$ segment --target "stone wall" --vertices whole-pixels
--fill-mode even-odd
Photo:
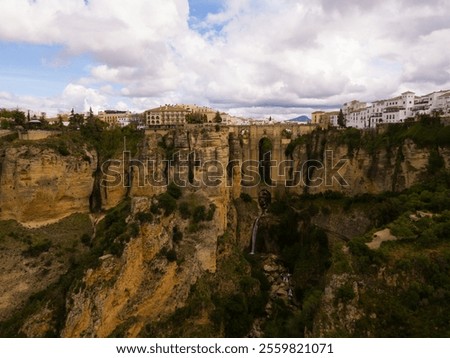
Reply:
[[[19,139],[22,140],[33,140],[33,141],[45,139],[51,136],[57,135],[61,133],[60,131],[56,131],[38,130],[26,130],[24,131],[19,131]]]

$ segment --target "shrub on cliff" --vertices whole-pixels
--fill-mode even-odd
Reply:
[[[22,255],[26,257],[36,257],[43,253],[43,252],[47,252],[50,248],[51,247],[51,243],[48,239],[43,241],[34,243],[26,250],[22,252]]]
[[[178,199],[182,196],[182,192],[180,187],[173,182],[172,182],[168,185],[167,189],[167,193],[173,197],[174,199]]]
[[[136,214],[136,218],[141,224],[146,223],[152,222],[153,218],[153,216],[151,213],[147,212],[140,212]]]
[[[243,201],[247,203],[252,202],[253,199],[252,198],[249,194],[245,193],[241,193],[240,196],[240,197]]]
[[[183,237],[183,233],[179,230],[178,226],[174,226],[173,231],[173,233],[172,238],[175,243],[179,243],[182,239]]]
[[[179,209],[182,219],[189,219],[191,216],[191,211],[188,203],[186,202],[181,202],[179,205]]]
[[[201,221],[205,221],[206,217],[206,207],[203,205],[202,205],[195,207],[195,208],[193,212],[193,221],[194,223],[198,223]]]
[[[176,201],[173,196],[167,193],[163,193],[157,197],[158,203],[158,207],[163,210],[164,210],[164,215],[167,216],[174,212],[176,209],[177,205]]]

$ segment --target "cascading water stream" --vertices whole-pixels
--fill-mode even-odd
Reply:
[[[250,254],[254,254],[255,252],[256,244],[256,240],[258,228],[258,224],[261,216],[262,216],[262,212],[256,219],[253,226],[252,235],[252,245]]]

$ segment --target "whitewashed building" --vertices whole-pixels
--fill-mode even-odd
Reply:
[[[387,123],[403,123],[409,118],[413,118],[417,115],[422,114],[430,114],[435,112],[443,114],[450,114],[450,90],[445,90],[428,94],[424,96],[416,96],[414,92],[408,91],[403,93],[399,96],[388,99],[375,101],[368,105],[364,102],[356,101],[352,101],[344,104],[342,110],[345,117],[347,127],[352,127],[360,129],[371,128],[375,128],[378,124]]]
[[[442,91],[434,92],[420,97],[416,97],[414,105],[413,110],[414,115],[419,114],[431,114],[434,112],[439,112],[443,114],[450,114],[450,90],[444,90]]]

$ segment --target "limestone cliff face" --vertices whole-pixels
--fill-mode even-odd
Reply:
[[[38,146],[27,146],[23,145],[16,147],[7,147],[0,155],[0,220],[14,219],[19,222],[39,225],[58,220],[76,212],[89,212],[89,198],[91,194],[94,180],[93,175],[97,162],[96,154],[86,151],[84,156],[62,155],[52,149]]]
[[[87,152],[81,156],[70,155],[64,156],[52,149],[39,146],[11,146],[0,152],[0,220],[13,219],[23,223],[41,225],[76,212],[89,212],[93,194],[100,198],[101,209],[113,208],[126,197],[132,197],[132,210],[127,223],[137,223],[137,213],[149,212],[159,195],[167,190],[167,182],[174,182],[182,187],[183,196],[177,201],[189,203],[190,207],[214,204],[216,209],[212,221],[203,222],[196,228],[177,211],[167,216],[155,215],[152,222],[140,225],[138,232],[126,245],[122,255],[105,255],[100,258],[98,266],[85,271],[80,285],[67,295],[66,316],[61,335],[65,337],[139,336],[146,326],[163,319],[185,304],[192,286],[200,277],[215,273],[218,266],[218,238],[228,230],[227,235],[231,237],[228,249],[241,252],[249,247],[254,220],[259,213],[257,203],[233,202],[241,193],[242,171],[229,163],[255,157],[245,151],[245,138],[225,128],[217,130],[213,127],[186,126],[185,128],[147,133],[137,156],[118,158],[100,172],[95,153]],[[362,148],[349,150],[348,146],[334,142],[324,133],[318,133],[310,143],[300,145],[292,151],[294,187],[290,190],[295,193],[317,193],[332,190],[351,195],[389,191],[399,191],[420,182],[421,177],[428,169],[430,149],[417,147],[413,142],[406,140],[402,145],[370,152]],[[313,223],[324,228],[338,239],[353,236],[370,225],[370,220],[354,215],[342,219],[341,212],[328,215],[317,215]],[[47,330],[47,307],[25,323],[21,330],[30,336],[38,336]],[[334,302],[337,290],[353,277],[333,277],[325,298],[326,303]],[[450,169],[450,149],[438,148],[446,167]],[[343,316],[350,313],[356,320],[360,313],[356,310],[348,313],[350,305],[338,313]],[[329,170],[307,164],[309,160],[320,160]],[[173,241],[174,227],[183,234],[183,239]],[[282,154],[289,140],[283,138],[278,148]],[[341,160],[345,161],[338,173],[330,170]],[[254,197],[264,186],[256,186],[251,193]],[[239,282],[228,282],[230,293]],[[325,327],[317,328],[322,332],[340,327]],[[282,195],[286,189],[281,181],[279,188]],[[277,189],[267,187],[274,195]],[[343,181],[337,181],[340,173]]]
[[[420,148],[410,140],[405,140],[401,146],[397,147],[380,149],[373,153],[369,153],[366,149],[360,148],[349,152],[347,145],[341,145],[334,143],[327,143],[311,154],[305,144],[297,147],[293,154],[296,185],[294,190],[301,192],[306,189],[311,194],[324,192],[328,190],[341,192],[351,196],[366,193],[374,194],[389,191],[401,191],[418,183],[427,171],[430,154],[430,148]],[[448,148],[439,148],[439,153],[444,160],[446,169],[450,168],[450,153]],[[307,160],[318,160],[311,164],[314,168],[308,168]],[[310,174],[308,179],[308,169]]]
[[[205,172],[208,168],[202,164],[212,160],[226,168],[228,161],[227,133],[206,130],[170,131],[164,135],[149,133],[138,159],[126,164],[126,168],[133,167],[131,173],[133,180],[129,183],[123,178],[132,198],[132,214],[127,220],[134,220],[134,215],[140,212],[148,212],[157,195],[167,190],[158,182],[168,178],[178,183],[185,183],[180,200],[192,206],[215,204],[214,220],[201,223],[194,229],[190,228],[190,221],[182,219],[178,211],[169,216],[157,215],[153,222],[141,225],[139,235],[128,243],[120,259],[109,254],[103,257],[98,268],[88,270],[83,279],[82,288],[72,294],[68,301],[68,315],[62,335],[66,337],[105,337],[113,335],[136,337],[146,325],[165,317],[184,305],[192,286],[202,274],[216,272],[216,261],[217,239],[227,228],[230,199],[228,187],[208,182]],[[173,241],[174,226],[184,235],[181,241]],[[121,185],[116,188],[107,188],[108,198],[114,191],[121,198]],[[167,158],[174,153],[178,153],[175,157]],[[174,160],[170,164],[167,159]]]
[[[242,188],[241,183],[243,176],[239,162],[250,158],[245,151],[245,139],[238,133],[222,128],[217,131],[212,127],[189,126],[181,129],[165,131],[148,131],[136,158],[118,156],[106,166],[100,163],[103,172],[98,171],[96,152],[85,151],[85,155],[63,155],[48,147],[36,145],[8,146],[0,152],[0,219],[14,219],[23,223],[44,223],[57,220],[74,212],[88,212],[91,199],[95,193],[102,200],[97,210],[112,208],[127,196],[153,196],[164,192],[168,180],[195,190],[207,188],[209,196],[218,201],[229,194],[236,199],[244,189],[255,198],[262,187]],[[310,143],[297,146],[292,153],[293,162],[290,177],[295,183],[290,190],[297,193],[317,193],[329,190],[338,191],[350,195],[388,191],[400,191],[420,181],[421,176],[427,171],[431,148],[421,148],[408,139],[401,145],[369,152],[364,147],[351,149],[333,140],[333,134],[320,133],[314,135]],[[450,150],[446,148],[437,148],[446,168],[450,168]],[[278,188],[268,188],[273,192],[285,190],[285,180],[276,180]],[[289,140],[281,139],[280,150],[284,151]],[[253,151],[258,152],[257,143]]]
[[[159,217],[154,223],[141,225],[140,235],[129,242],[120,259],[108,254],[100,259],[100,267],[86,271],[81,289],[73,293],[69,300],[69,312],[62,335],[66,337],[105,337],[116,334],[133,337],[137,336],[146,324],[168,315],[184,305],[191,287],[200,275],[206,272],[214,273],[216,269],[216,255],[217,239],[224,231],[223,223],[225,218],[221,217],[226,210],[225,206],[215,212],[214,220],[206,225],[201,226],[197,232],[189,233],[187,220],[183,220],[176,214],[166,217]],[[146,197],[134,198],[134,211],[148,210],[151,201]],[[180,242],[174,242],[172,238],[174,226],[178,226],[179,230],[185,234]],[[176,260],[166,255],[171,249],[176,253]],[[207,201],[207,197],[197,197],[201,201]]]

